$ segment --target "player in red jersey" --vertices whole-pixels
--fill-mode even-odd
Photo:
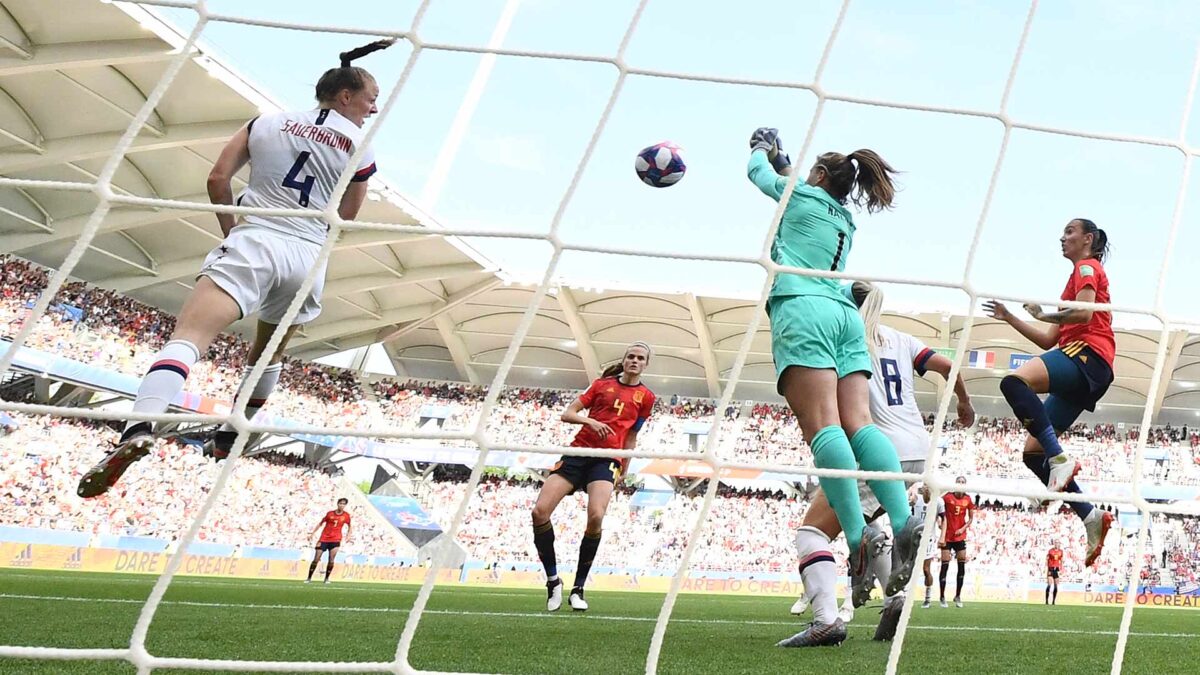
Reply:
[[[352,532],[351,515],[344,510],[349,501],[345,498],[339,498],[335,510],[327,512],[315,528],[310,536],[315,536],[318,530],[322,530],[315,548],[315,555],[310,565],[307,578],[304,583],[310,583],[323,551],[328,551],[328,561],[325,573],[324,583],[329,584],[337,552],[343,541],[349,541]],[[346,530],[344,539],[342,531],[343,526]]]
[[[966,541],[969,528],[976,505],[970,496],[959,490],[942,496],[945,507],[945,525],[938,544],[942,552],[939,578],[940,590],[940,605],[946,608],[945,590],[951,552],[955,553],[957,560],[956,592],[954,600],[956,607],[962,607],[961,594],[965,576],[967,558]],[[956,484],[963,484],[967,481],[962,475],[956,479]]]
[[[588,497],[586,530],[580,544],[579,561],[569,602],[573,610],[587,611],[583,588],[601,540],[602,524],[615,484],[628,466],[628,459],[564,455],[545,480],[532,511],[534,542],[547,576],[547,611],[556,611],[562,604],[562,580],[558,578],[551,516],[562,499],[579,489],[585,489]],[[570,446],[588,448],[633,449],[636,445],[638,433],[654,407],[655,396],[641,381],[641,376],[650,359],[651,348],[643,342],[635,342],[626,348],[622,361],[609,367],[583,394],[569,405],[561,418],[565,422],[582,426]]]
[[[1058,542],[1054,542],[1051,548],[1047,554],[1047,584],[1045,594],[1045,604],[1056,604],[1056,600],[1058,591],[1058,581],[1061,571],[1064,553],[1059,547]]]
[[[1034,319],[1050,324],[1047,328],[1036,327],[1012,315],[1001,302],[991,301],[985,304],[985,311],[993,318],[1006,322],[1028,339],[1047,351],[1025,363],[1014,373],[1002,378],[1000,389],[1015,414],[1029,433],[1023,456],[1024,462],[1051,491],[1082,492],[1074,480],[1079,468],[1078,462],[1063,452],[1057,436],[1071,426],[1084,410],[1093,411],[1113,380],[1115,345],[1110,312],[1087,309],[1064,309],[1049,313],[1033,303],[1024,306]],[[1075,218],[1067,224],[1060,239],[1062,255],[1073,263],[1073,271],[1060,298],[1069,301],[1108,303],[1110,299],[1108,278],[1102,264],[1109,251],[1108,236],[1093,221]],[[1083,522],[1087,536],[1086,566],[1091,566],[1098,559],[1114,517],[1086,502],[1069,501],[1070,506]],[[1049,393],[1044,404],[1038,394]]]

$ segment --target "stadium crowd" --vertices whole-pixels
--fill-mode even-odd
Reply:
[[[0,521],[6,524],[74,530],[96,534],[138,534],[174,540],[204,497],[216,470],[193,446],[161,441],[150,459],[135,465],[116,492],[84,503],[73,494],[80,473],[115,435],[106,425],[14,415],[16,424],[0,442]],[[487,389],[469,385],[377,379],[365,387],[352,371],[288,359],[279,385],[263,412],[302,423],[407,430],[417,429],[429,407],[445,409],[444,430],[471,429],[478,421]],[[339,489],[335,480],[285,454],[239,463],[231,486],[200,535],[206,540],[239,545],[300,546]],[[74,281],[63,288],[30,337],[28,346],[139,377],[174,326],[174,317],[129,298]],[[793,568],[791,536],[807,505],[803,498],[782,492],[725,490],[713,508],[694,564],[710,570],[784,571]],[[676,565],[700,502],[695,496],[679,495],[659,509],[632,508],[632,490],[623,490],[613,500],[597,565],[669,568]],[[473,499],[460,538],[472,556],[484,560],[534,561],[527,516],[538,488],[534,481],[489,479]],[[1023,546],[1034,532],[1038,541],[1058,539],[1068,554],[1067,564],[1078,569],[1081,532],[1073,519],[1036,514],[1010,504],[981,508],[977,532],[997,542],[975,554],[982,564],[1039,569],[1043,552]],[[747,410],[736,404],[721,412],[721,451],[738,459],[808,465],[812,458],[793,416],[782,406],[759,403]],[[576,391],[511,387],[502,392],[486,423],[498,443],[528,446],[567,445],[576,429],[557,419]],[[981,420],[973,430],[947,425],[940,464],[950,472],[1004,478],[1028,477],[1019,455],[1026,433],[1011,419]],[[1083,460],[1083,479],[1128,480],[1133,475],[1130,460],[1138,429],[1101,424],[1073,427],[1064,444]],[[680,452],[689,448],[688,425],[711,422],[717,411],[709,400],[661,395],[654,414],[639,436],[639,446],[653,452]],[[0,255],[0,333],[9,338],[19,330],[50,275],[43,267]],[[1150,479],[1200,485],[1197,430],[1164,427],[1151,430],[1151,445],[1160,450],[1147,465]],[[187,381],[189,391],[229,400],[246,366],[247,343],[233,336],[221,336]],[[1173,523],[1159,562],[1173,579],[1196,581],[1196,519]],[[419,495],[436,520],[447,521],[464,489],[460,481],[427,481]],[[395,534],[359,518],[354,539],[363,552],[396,554]],[[563,551],[577,545],[583,529],[582,509],[566,509],[560,520]],[[1119,579],[1122,566],[1112,559],[1097,578]]]
[[[93,461],[98,449],[112,445],[119,433],[99,422],[11,413],[14,424],[0,442],[0,524],[71,531],[99,535],[138,535],[176,541],[207,497],[219,467],[194,445],[160,440],[149,457],[132,466],[119,486],[100,497],[83,501],[74,491],[83,470]],[[239,461],[219,501],[199,533],[199,540],[238,546],[266,546],[291,549],[309,548],[314,542],[312,531],[320,519],[348,489],[336,477],[305,464],[300,456],[274,451]],[[393,531],[352,503],[354,538],[345,546],[349,552],[388,555],[413,554]]]

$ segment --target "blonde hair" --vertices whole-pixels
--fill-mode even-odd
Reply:
[[[876,350],[883,345],[883,338],[879,331],[879,327],[882,313],[882,291],[876,286],[867,282],[857,281],[851,285],[851,293],[864,323],[868,349],[873,360],[877,357]]]

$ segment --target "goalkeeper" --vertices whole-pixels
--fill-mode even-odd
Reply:
[[[893,443],[873,424],[869,408],[869,379],[872,367],[862,320],[854,303],[843,294],[837,280],[780,273],[770,291],[767,305],[778,388],[795,414],[818,468],[899,472],[901,468]],[[770,252],[776,264],[806,269],[844,271],[856,229],[847,203],[875,212],[891,207],[895,193],[891,175],[896,171],[872,150],[858,150],[847,155],[831,152],[820,155],[804,181],[795,185]],[[855,479],[822,477],[819,482],[846,536],[850,552],[850,574],[856,588],[870,582],[868,570],[887,542],[883,533],[866,524]],[[783,198],[791,161],[780,150],[778,131],[764,126],[753,133],[747,176],[763,193],[777,201]],[[800,570],[807,588],[819,576],[837,575],[828,538],[803,529],[797,536]],[[903,482],[872,480],[867,483],[890,518],[897,542],[908,540],[909,506]],[[846,624],[835,614],[814,606],[814,622],[807,630],[779,643],[783,646],[839,645],[847,636]]]

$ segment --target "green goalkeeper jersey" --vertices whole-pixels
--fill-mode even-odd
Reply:
[[[843,271],[851,249],[855,228],[850,212],[821,188],[808,185],[802,181],[797,184],[787,205],[771,250],[772,261],[781,265],[818,270]],[[833,278],[806,277],[793,274],[778,273],[770,293],[771,298],[796,295],[823,296],[854,306],[841,290],[841,281]],[[772,167],[764,150],[751,153],[747,171],[749,179],[765,194],[778,202],[782,197],[789,178],[779,175]]]

